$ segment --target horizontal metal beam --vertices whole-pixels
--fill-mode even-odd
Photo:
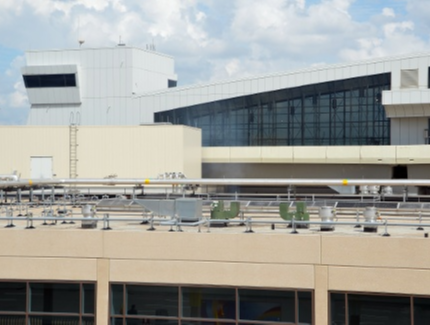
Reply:
[[[293,179],[257,178],[233,178],[227,179],[223,178],[199,179],[168,179],[146,178],[119,178],[111,179],[89,178],[83,178],[81,179],[24,179],[0,181],[0,188],[48,187],[70,185],[98,185],[113,186],[118,185],[137,186],[160,185],[220,185],[265,186],[269,187],[274,186],[360,186],[364,185],[387,186],[430,186],[430,179]]]

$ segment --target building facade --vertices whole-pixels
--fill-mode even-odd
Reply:
[[[31,51],[26,52],[26,66],[21,69],[31,108],[28,120],[29,125],[134,125],[152,120],[152,113],[139,110],[134,96],[139,93],[163,89],[176,86],[177,78],[174,72],[174,63],[173,58],[153,51],[129,47],[121,44],[115,47],[107,48],[82,48],[66,50]]]
[[[430,53],[376,59],[355,63],[325,66],[297,71],[180,87],[170,87],[176,84],[172,59],[156,52],[119,46],[108,49],[86,49],[28,52],[23,74],[32,106],[28,121],[28,125],[134,125],[152,123],[180,124],[200,128],[202,133],[202,177],[243,177],[396,178],[430,178],[426,157],[430,154],[427,144],[430,112],[429,67]],[[34,82],[33,78],[44,80],[55,76],[74,76],[74,81],[64,81],[63,87],[45,87]]]
[[[427,324],[430,316],[430,267],[428,259],[423,258],[430,247],[428,239],[411,233],[388,238],[375,235],[356,235],[312,233],[292,235],[286,230],[257,229],[253,234],[227,230],[221,231],[214,229],[209,233],[195,229],[179,232],[157,231],[149,232],[137,224],[131,229],[120,228],[111,222],[112,231],[44,228],[37,223],[35,230],[26,230],[18,225],[15,229],[2,228],[0,239],[0,324],[196,324],[201,323],[218,324],[313,324],[317,325],[336,324],[409,324],[416,325]]]

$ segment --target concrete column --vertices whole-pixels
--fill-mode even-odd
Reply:
[[[328,325],[329,321],[328,316],[329,318],[328,307],[329,306],[328,299],[328,266],[323,266],[315,265],[315,290],[314,294],[315,316],[314,314],[315,320],[315,325]]]
[[[110,264],[109,260],[105,259],[97,259],[97,279],[96,302],[96,324],[101,325],[105,325],[109,324],[109,288],[110,268]]]

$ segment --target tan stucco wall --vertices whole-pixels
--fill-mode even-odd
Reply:
[[[124,282],[170,284],[184,284],[302,289],[313,289],[315,296],[315,325],[328,324],[328,292],[332,290],[363,292],[376,292],[430,295],[430,260],[426,257],[430,247],[429,238],[407,237],[353,236],[330,234],[326,235],[316,234],[303,235],[281,234],[212,233],[202,232],[148,232],[144,230],[120,230],[102,231],[98,229],[81,229],[61,230],[40,228],[34,230],[12,229],[0,229],[0,280],[28,279],[33,280],[81,280],[97,281],[97,324],[107,324],[108,312],[109,282]]]
[[[183,126],[167,125],[149,125],[147,126],[78,126],[77,137],[77,172],[79,178],[103,178],[109,175],[116,175],[121,178],[152,178],[163,172],[181,172],[190,178],[201,178],[201,129]],[[14,169],[24,178],[30,178],[31,156],[38,156],[53,157],[53,172],[56,178],[69,178],[70,155],[70,137],[69,126],[1,126],[0,130],[0,138],[3,139],[2,146],[3,154],[0,159],[0,174],[10,174]]]
[[[283,146],[273,147],[203,147],[203,163],[277,163],[300,164],[373,164],[377,165],[418,164],[428,163],[428,158],[430,155],[430,146],[426,145],[412,145],[394,146],[302,146],[287,147]]]

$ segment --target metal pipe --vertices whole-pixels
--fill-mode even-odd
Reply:
[[[151,185],[242,185],[265,186],[355,186],[368,185],[391,186],[430,186],[430,179],[294,179],[248,178],[233,178],[227,179],[223,178],[211,179],[168,179],[146,178],[125,178],[107,179],[93,178],[71,179],[63,178],[65,179],[25,179],[0,181],[0,188],[15,187],[29,187],[49,185],[52,186],[77,185],[108,185],[112,186],[117,185],[146,186]]]

